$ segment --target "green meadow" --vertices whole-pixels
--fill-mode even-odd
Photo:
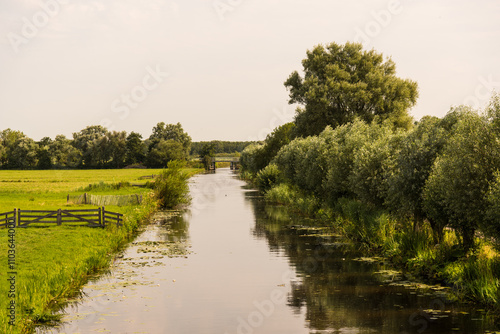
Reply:
[[[85,193],[105,195],[142,194],[144,199],[141,205],[119,206],[107,206],[105,209],[125,214],[123,227],[109,226],[104,229],[73,225],[49,226],[32,225],[27,228],[16,228],[15,239],[16,304],[15,309],[16,317],[14,325],[9,325],[8,310],[10,284],[8,280],[8,229],[0,227],[0,257],[4,259],[0,265],[0,333],[31,333],[36,325],[50,324],[58,319],[52,313],[63,305],[67,300],[75,297],[78,289],[92,277],[106,270],[117,252],[135,235],[141,221],[146,220],[158,207],[150,189],[136,186],[152,180],[140,178],[146,175],[160,174],[161,170],[126,169],[124,170],[59,170],[37,171],[0,171],[0,213],[10,211],[16,208],[42,210],[86,208],[96,208],[96,206],[67,203],[67,194],[73,195]],[[197,173],[197,169],[187,169],[190,175]]]
[[[81,194],[85,192],[99,194],[114,194],[147,193],[151,189],[136,187],[125,187],[118,190],[114,189],[95,189],[90,191],[86,190],[90,185],[102,183],[109,184],[127,183],[136,184],[145,184],[148,180],[141,180],[140,176],[159,174],[161,169],[148,170],[138,169],[125,169],[121,170],[55,170],[33,171],[0,171],[0,213],[14,210],[14,208],[47,210],[56,209],[69,206],[66,202],[67,195]]]

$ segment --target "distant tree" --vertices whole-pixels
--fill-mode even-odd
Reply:
[[[180,123],[174,124],[166,124],[163,122],[159,122],[153,129],[151,136],[149,137],[150,145],[150,150],[160,142],[161,140],[166,141],[173,141],[181,144],[183,149],[183,155],[182,159],[187,159],[190,151],[191,141],[191,137],[186,133],[184,131]]]
[[[295,118],[296,128],[295,133],[300,136],[318,135],[328,124],[334,128],[353,121],[356,117],[369,123],[377,119],[381,121],[388,119],[397,127],[411,128],[411,118],[407,111],[416,103],[418,95],[418,88],[415,82],[396,77],[396,67],[393,61],[389,59],[384,62],[383,56],[373,51],[364,51],[361,44],[349,43],[342,45],[332,43],[325,47],[320,45],[307,52],[307,58],[302,61],[304,78],[295,70],[284,83],[290,92],[290,104],[297,103],[303,106],[297,110]]]
[[[127,150],[127,134],[124,130],[120,132],[115,131],[111,132],[108,132],[106,136],[107,140],[106,146],[105,148],[110,159],[107,165],[113,168],[121,168],[125,166],[125,162]]]
[[[0,168],[3,168],[3,162],[5,158],[6,149],[5,148],[2,141],[0,139]]]
[[[209,142],[211,143],[205,143],[201,149],[199,155],[200,159],[201,159],[204,166],[205,170],[209,170],[211,166],[212,162],[212,159],[215,155],[215,148],[216,144],[213,142]]]
[[[50,169],[52,166],[52,158],[50,150],[50,146],[52,143],[52,139],[48,137],[44,137],[36,144],[38,144],[38,148],[37,155],[38,163],[37,168],[40,169]]]
[[[109,154],[105,151],[104,147],[107,141],[108,130],[102,126],[99,125],[95,126],[89,126],[79,132],[73,134],[73,145],[82,153],[82,162],[84,167],[103,167],[109,159]]]
[[[191,142],[191,155],[195,156],[199,156],[201,150],[205,144],[214,144],[214,154],[235,154],[240,153],[249,145],[254,142],[232,141],[222,141],[215,140],[211,141]]]
[[[11,168],[18,169],[33,169],[37,167],[38,161],[37,156],[38,146],[34,140],[25,136],[23,136],[17,140],[15,144],[15,148],[11,151],[10,162]]]
[[[29,138],[23,133],[19,131],[15,131],[10,129],[6,129],[0,133],[0,141],[3,147],[3,155],[0,157],[3,168],[10,169],[29,169],[36,168],[38,161],[37,157],[38,145],[30,138]]]
[[[167,166],[170,161],[177,160],[185,160],[185,150],[184,146],[180,142],[173,140],[164,140],[162,139],[151,149],[147,157],[147,167],[152,168],[163,168]]]
[[[68,139],[63,135],[57,135],[54,139],[49,146],[49,149],[52,160],[52,164],[57,168],[73,168],[78,167],[81,163],[81,152],[72,145],[72,140]]]
[[[52,143],[53,142],[51,138],[49,137],[43,137],[37,144],[40,146],[50,146]]]
[[[12,153],[16,146],[17,141],[21,138],[25,136],[22,132],[9,129],[3,130],[0,134],[0,141],[2,144],[4,153],[0,158],[2,159],[1,162],[3,168],[15,168],[16,163],[12,158]]]
[[[127,151],[125,160],[127,165],[139,163],[144,163],[147,151],[147,147],[142,139],[142,135],[135,132],[131,132],[126,139],[126,147]]]

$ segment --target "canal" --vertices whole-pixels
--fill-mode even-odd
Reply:
[[[215,174],[197,175],[190,183],[192,202],[190,208],[180,216],[174,217],[159,213],[145,230],[119,257],[107,275],[86,285],[82,290],[82,297],[65,308],[64,325],[50,329],[38,329],[38,333],[235,333],[242,334],[265,333],[486,333],[495,329],[488,311],[449,302],[445,289],[417,284],[408,280],[379,258],[374,258],[334,235],[318,222],[290,213],[284,208],[265,204],[256,191],[250,189],[228,169],[218,169]]]

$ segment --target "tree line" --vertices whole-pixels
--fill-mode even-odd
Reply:
[[[237,155],[244,150],[244,149],[253,142],[243,141],[224,141],[214,140],[212,141],[207,141],[193,142],[191,146],[191,156],[199,156],[205,153],[207,149],[215,155]]]
[[[46,137],[37,142],[30,138],[20,131],[7,129],[0,132],[0,169],[40,169],[89,168],[120,168],[133,165],[154,168],[166,167],[169,162],[175,160],[187,160],[191,149],[191,138],[183,129],[181,124],[167,124],[160,122],[152,129],[152,133],[147,139],[143,139],[142,135],[135,132],[111,131],[100,125],[89,126],[82,130],[73,134],[71,139],[63,135],[58,135],[53,139]]]
[[[411,222],[415,232],[427,225],[432,228],[434,244],[442,243],[444,228],[451,228],[456,231],[463,254],[468,254],[474,249],[477,235],[489,237],[494,241],[500,237],[500,96],[494,96],[485,110],[478,111],[466,106],[453,107],[443,118],[427,116],[413,123],[407,110],[415,104],[418,94],[417,83],[395,77],[395,64],[374,51],[364,51],[360,44],[348,43],[342,46],[332,43],[326,47],[320,46],[309,52],[303,62],[304,77],[294,71],[285,83],[290,92],[290,103],[300,103],[294,122],[279,127],[261,144],[250,145],[242,152],[241,163],[244,170],[264,192],[283,190],[285,185],[315,199],[316,210],[336,209],[347,200],[361,203],[364,207],[384,210],[403,222]]]

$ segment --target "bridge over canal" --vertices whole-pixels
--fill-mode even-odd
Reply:
[[[217,163],[230,163],[230,169],[233,170],[238,170],[240,166],[240,158],[238,157],[213,157],[212,160],[211,167],[210,165],[210,170],[216,170]]]

